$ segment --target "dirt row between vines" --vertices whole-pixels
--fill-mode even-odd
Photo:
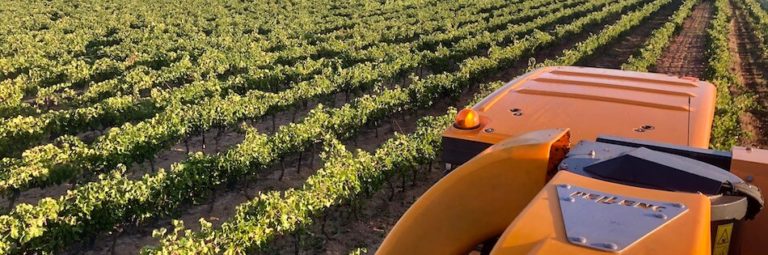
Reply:
[[[751,25],[748,20],[747,13],[739,9],[732,3],[733,9],[733,18],[731,22],[731,33],[729,37],[729,42],[732,54],[734,57],[733,71],[738,74],[744,87],[735,87],[731,88],[734,95],[739,95],[745,93],[750,93],[754,95],[756,106],[751,111],[742,113],[741,118],[741,127],[749,134],[740,139],[741,144],[763,148],[768,148],[768,83],[766,79],[768,76],[768,65],[765,65],[765,61],[760,54],[759,41],[752,32],[754,28]]]
[[[664,7],[649,17],[643,23],[637,27],[632,29],[615,41],[606,46],[603,51],[598,52],[578,63],[581,66],[616,69],[620,69],[622,64],[626,63],[628,59],[640,49],[652,33],[663,25],[676,10],[678,10],[682,2],[675,2]]]
[[[712,18],[714,9],[711,0],[704,0],[696,6],[690,16],[684,21],[682,29],[678,33],[672,40],[659,59],[656,64],[651,70],[658,73],[663,73],[681,76],[703,77],[707,67],[706,51],[707,47],[707,28]]]

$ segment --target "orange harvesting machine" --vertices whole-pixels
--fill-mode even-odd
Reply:
[[[453,169],[418,199],[400,219],[379,247],[378,254],[714,254],[768,254],[760,248],[768,242],[768,215],[762,211],[763,200],[759,187],[768,187],[768,151],[746,147],[735,147],[730,151],[708,150],[715,107],[716,90],[712,84],[690,77],[582,67],[545,67],[516,78],[470,109],[464,109],[456,116],[456,123],[443,133],[443,160]]]

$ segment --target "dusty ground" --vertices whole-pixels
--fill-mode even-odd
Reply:
[[[606,46],[604,50],[587,58],[577,64],[581,66],[586,66],[604,68],[620,69],[622,64],[624,64],[633,54],[637,53],[638,49],[643,46],[647,39],[653,31],[661,27],[668,19],[680,6],[681,2],[674,2],[664,7],[652,15],[640,25],[621,36],[619,40]]]
[[[682,30],[673,39],[652,70],[653,72],[684,76],[702,77],[707,68],[706,53],[706,29],[713,14],[713,7],[711,1],[701,1],[694,9],[691,15],[683,24]]]
[[[729,42],[732,54],[734,58],[733,71],[738,74],[744,87],[740,88],[732,85],[732,94],[737,95],[749,93],[755,96],[756,107],[751,111],[742,113],[741,118],[741,126],[749,135],[742,138],[740,142],[744,145],[749,145],[764,148],[768,148],[768,83],[766,79],[768,73],[767,66],[759,53],[761,50],[759,41],[752,33],[752,28],[746,19],[748,14],[734,7],[734,15],[731,24],[731,33],[729,37]]]

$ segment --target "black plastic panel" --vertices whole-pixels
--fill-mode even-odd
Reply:
[[[642,140],[626,138],[610,136],[599,136],[596,141],[599,142],[625,146],[638,148],[643,147],[658,151],[677,155],[693,159],[710,164],[729,171],[730,169],[732,154],[728,152],[694,148],[663,143],[654,142]]]
[[[688,158],[644,148],[638,148],[616,157],[584,167],[585,171],[602,177],[624,183],[630,183],[653,187],[664,190],[688,192],[694,193],[699,192],[711,195],[720,193],[722,184],[732,182],[743,182],[737,177],[726,171],[715,166]]]
[[[468,140],[452,138],[450,137],[443,137],[442,143],[443,145],[443,162],[458,165],[462,164],[468,161],[492,145],[492,144],[485,143]]]

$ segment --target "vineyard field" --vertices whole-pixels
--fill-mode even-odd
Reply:
[[[0,254],[374,254],[388,232],[414,201],[448,172],[441,160],[441,132],[451,125],[458,110],[475,104],[511,80],[531,70],[547,66],[586,66],[697,77],[715,84],[718,94],[710,148],[726,150],[737,144],[768,148],[768,4],[761,0],[365,0],[217,1],[183,0],[133,1],[61,0],[39,1],[0,1]]]

